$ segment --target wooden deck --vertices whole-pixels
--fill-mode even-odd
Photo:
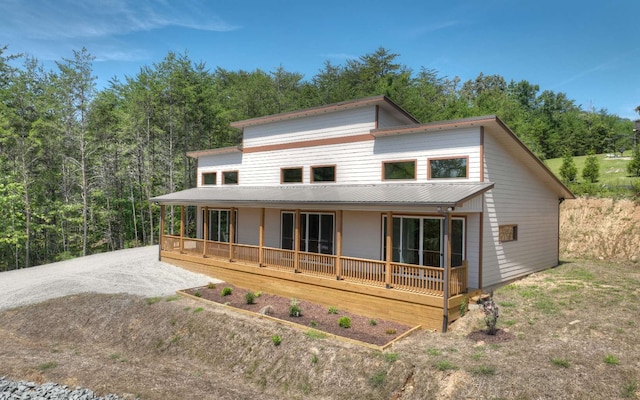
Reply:
[[[163,235],[160,256],[162,260],[195,272],[202,273],[250,290],[256,290],[311,301],[327,306],[334,306],[374,318],[381,318],[411,325],[421,325],[424,329],[442,330],[444,314],[444,269],[440,268],[399,263],[387,263],[383,261],[313,253],[299,252],[274,248],[202,240],[168,235]],[[451,267],[449,279],[449,297],[446,302],[449,311],[448,322],[452,322],[459,317],[461,305],[466,297],[472,295],[467,289],[467,266],[465,261],[462,266]]]

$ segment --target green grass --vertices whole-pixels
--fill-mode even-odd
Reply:
[[[565,368],[568,368],[570,365],[570,361],[565,358],[552,358],[551,361],[554,365]]]
[[[597,155],[600,168],[600,174],[598,183],[614,186],[629,185],[633,178],[628,176],[627,169],[628,160],[617,158],[608,158],[605,153]],[[562,158],[549,159],[544,161],[545,165],[560,179],[560,170],[562,163]],[[572,157],[577,168],[578,173],[576,178],[578,182],[584,182],[582,175],[587,155]],[[632,151],[626,151],[623,157],[632,157]]]
[[[456,370],[458,369],[458,367],[447,360],[440,360],[434,364],[434,366],[437,370],[441,371]]]
[[[44,371],[55,368],[59,364],[55,363],[57,362],[52,361],[48,362],[38,365],[37,369],[41,371]]]
[[[310,329],[304,332],[305,336],[306,336],[312,339],[325,339],[327,336],[328,335],[320,331],[314,329]]]

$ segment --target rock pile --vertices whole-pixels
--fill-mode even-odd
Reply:
[[[9,380],[4,377],[0,377],[0,400],[44,400],[48,399],[53,400],[63,399],[67,400],[121,400],[118,396],[113,394],[109,394],[103,397],[96,396],[91,390],[78,387],[73,390],[66,386],[53,383],[47,383],[40,385],[33,382],[17,381],[19,382]]]

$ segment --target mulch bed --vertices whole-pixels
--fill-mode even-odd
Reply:
[[[413,327],[381,319],[362,316],[340,309],[340,304],[336,304],[337,314],[330,314],[328,307],[302,300],[298,300],[298,304],[302,311],[301,315],[297,317],[289,316],[289,310],[292,299],[265,293],[255,297],[255,304],[247,304],[245,296],[249,291],[227,283],[217,283],[213,289],[206,286],[184,290],[185,293],[218,303],[241,309],[259,313],[266,307],[270,305],[268,315],[274,318],[288,321],[320,331],[347,338],[379,346],[383,346],[412,329]],[[347,328],[340,327],[338,323],[339,317],[348,316],[351,321],[351,326]],[[233,289],[231,295],[222,296],[222,290],[225,286]]]

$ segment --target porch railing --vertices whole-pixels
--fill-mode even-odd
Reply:
[[[298,252],[296,261],[296,252],[292,250],[262,247],[262,266],[279,270],[336,279],[363,284],[438,296],[444,296],[444,268],[392,262],[391,267],[390,281],[387,282],[386,263],[383,261],[305,252]],[[260,246],[232,244],[231,255],[229,249],[230,244],[225,242],[205,241],[200,239],[182,238],[176,236],[162,235],[162,250],[172,252],[181,252],[187,254],[221,258],[260,266]],[[449,295],[453,296],[465,293],[467,289],[468,264],[464,260],[461,266],[451,267],[449,278]],[[340,263],[340,276],[336,267],[338,259]]]

